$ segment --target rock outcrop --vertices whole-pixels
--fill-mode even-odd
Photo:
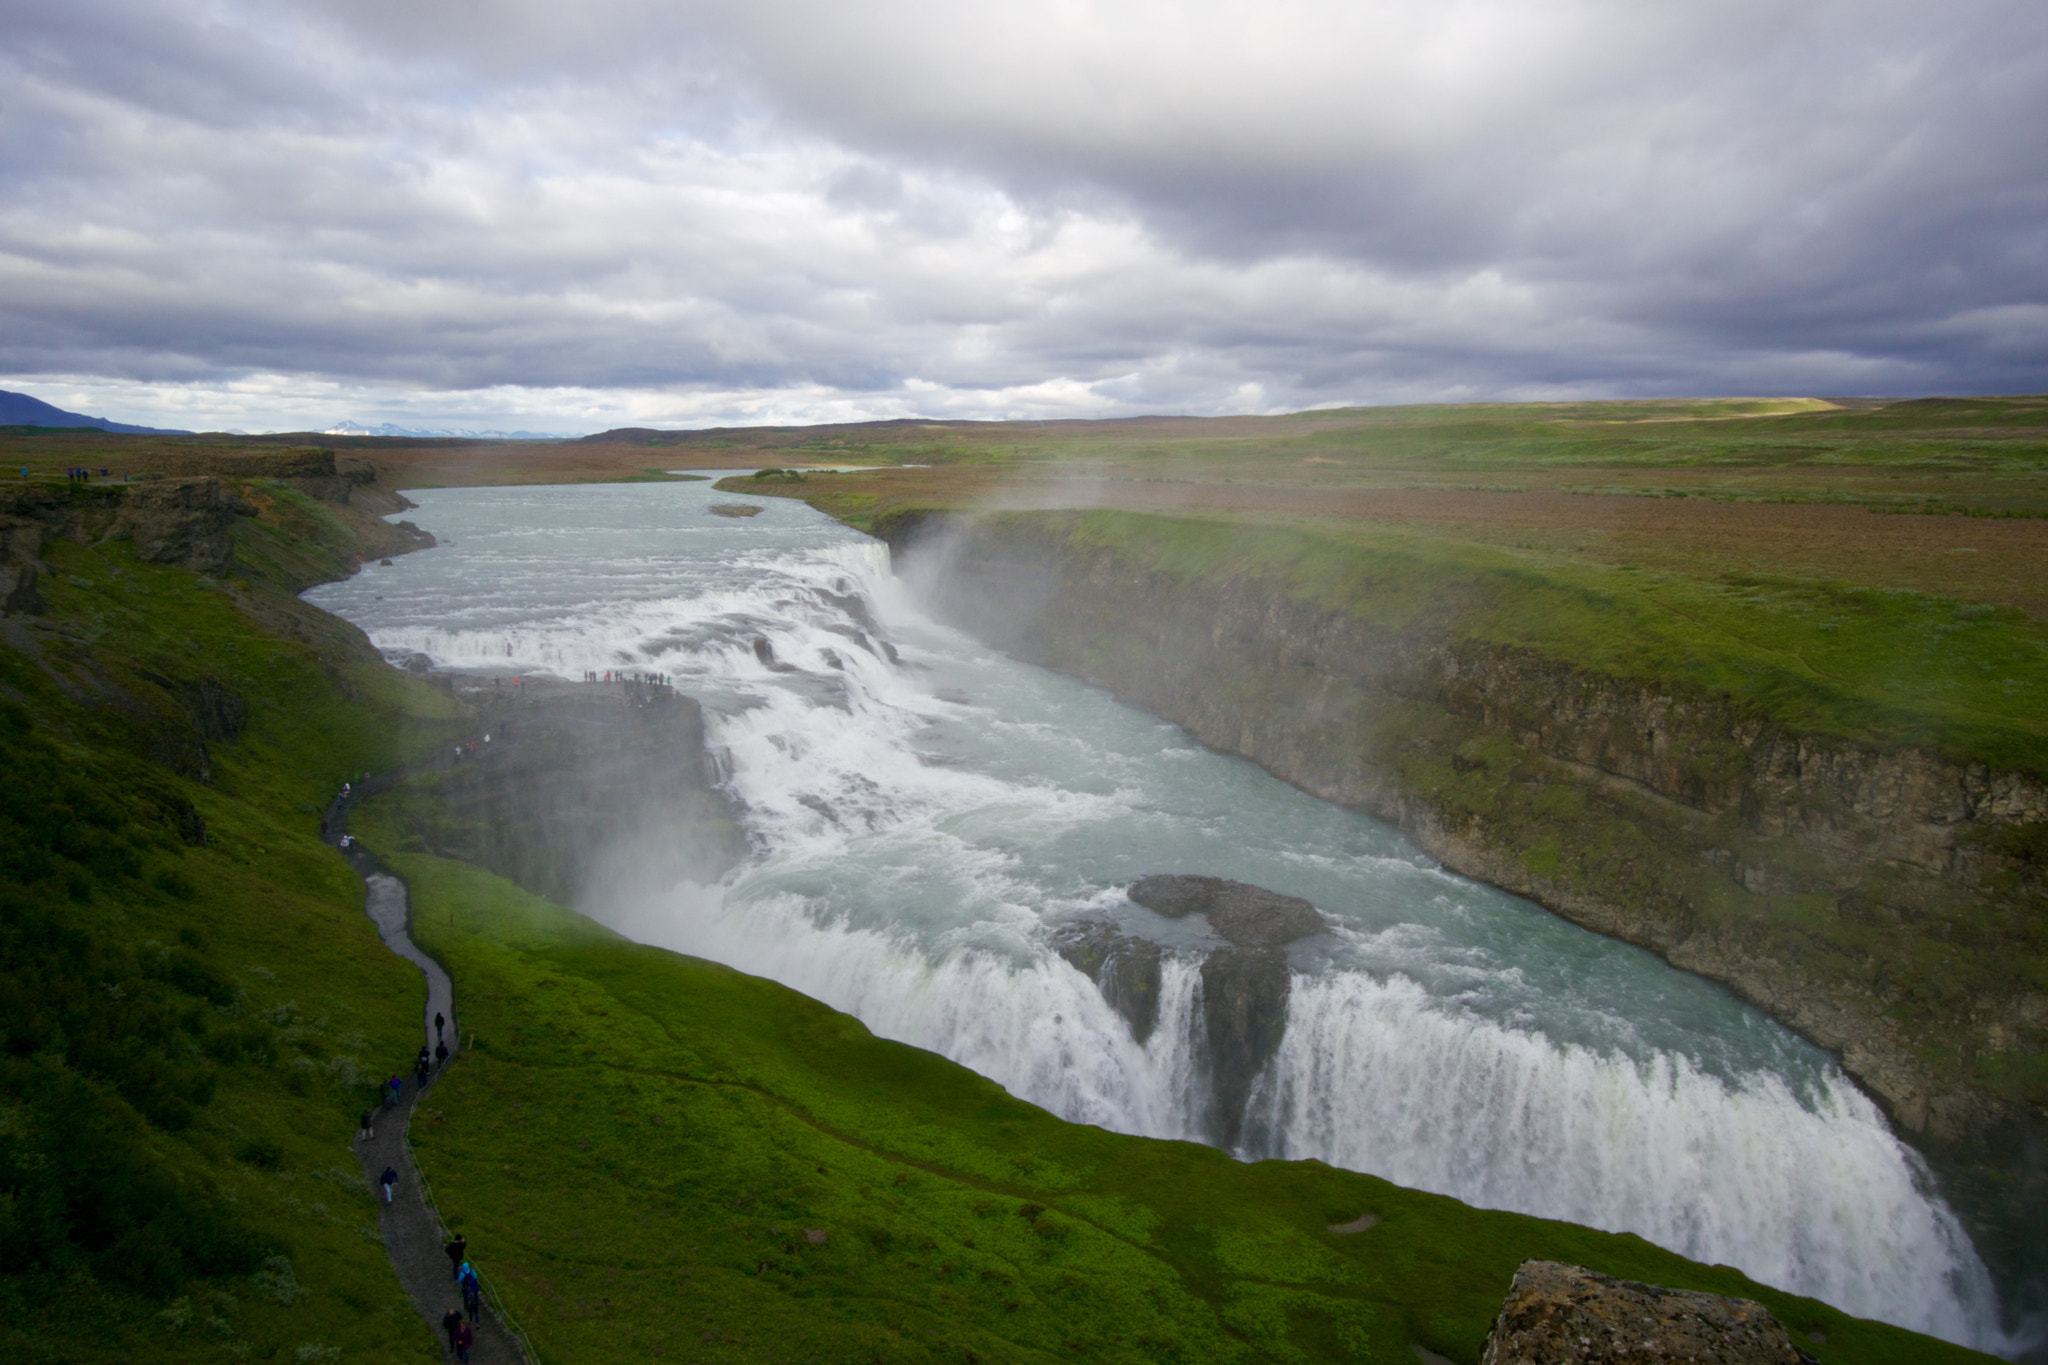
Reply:
[[[109,539],[130,541],[142,562],[185,568],[209,578],[225,575],[236,560],[238,527],[252,520],[274,519],[296,532],[291,552],[266,565],[296,590],[352,572],[365,556],[390,556],[433,545],[433,537],[409,522],[389,523],[383,517],[410,506],[402,497],[373,486],[376,472],[366,464],[339,468],[331,450],[203,460],[189,456],[161,460],[203,471],[149,476],[136,481],[75,484],[36,482],[0,486],[0,610],[10,614],[41,614],[45,545],[61,539],[92,545]],[[344,527],[336,534],[288,506],[287,492],[318,500]]]
[[[1811,1365],[1813,1358],[1795,1346],[1787,1330],[1766,1308],[1752,1301],[1618,1280],[1576,1266],[1533,1260],[1521,1264],[1481,1356],[1481,1365],[1663,1365],[1684,1360],[1706,1365]]]
[[[1202,875],[1164,874],[1143,877],[1126,892],[1132,901],[1167,918],[1179,919],[1191,914],[1202,914],[1215,934],[1245,951],[1273,950],[1323,931],[1324,921],[1309,901],[1245,883]]]
[[[12,573],[8,586],[9,610],[35,611],[34,582],[46,566],[41,561],[47,541],[66,539],[89,544],[108,539],[130,539],[143,562],[183,567],[209,577],[224,573],[234,558],[233,526],[254,509],[214,478],[196,478],[127,484],[71,485],[36,483],[0,487],[0,555]]]
[[[1210,1126],[1214,1140],[1227,1149],[1239,1140],[1251,1085],[1278,1049],[1284,1032],[1292,977],[1283,952],[1287,944],[1323,931],[1323,921],[1309,902],[1244,883],[1206,876],[1158,875],[1142,878],[1128,890],[1133,901],[1171,919],[1199,913],[1230,946],[1210,953],[1201,965],[1203,1013],[1213,1104]]]
[[[1139,1044],[1147,1042],[1157,1026],[1163,955],[1161,946],[1153,941],[1120,933],[1112,923],[1093,919],[1072,922],[1062,926],[1053,934],[1052,945],[1061,956],[1095,982],[1106,1000],[1126,1021]]]
[[[1310,902],[1244,883],[1206,876],[1169,874],[1144,877],[1128,889],[1133,902],[1172,920],[1199,914],[1228,946],[1209,952],[1201,964],[1203,1029],[1211,1107],[1207,1122],[1212,1141],[1228,1149],[1238,1144],[1251,1085],[1278,1049],[1284,1032],[1292,977],[1285,958],[1286,945],[1323,931],[1323,920]],[[1089,919],[1065,925],[1054,935],[1054,948],[1095,982],[1108,1002],[1123,1015],[1142,1044],[1157,1027],[1162,951],[1158,943],[1124,933],[1107,921]]]

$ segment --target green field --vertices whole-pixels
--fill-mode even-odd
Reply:
[[[1792,729],[1878,743],[1923,745],[1951,758],[2048,776],[2048,633],[2018,610],[1900,591],[1764,575],[1707,578],[1570,563],[1542,564],[1470,542],[1347,528],[1308,528],[1127,513],[1076,513],[1058,530],[1081,554],[1102,547],[1145,569],[1188,581],[1246,576],[1282,580],[1290,594],[1400,632],[1434,622],[1456,637],[1520,647],[1604,674],[1725,694]]]

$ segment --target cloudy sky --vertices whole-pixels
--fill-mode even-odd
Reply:
[[[2004,392],[2048,390],[2048,5],[2038,0],[584,0],[0,0],[0,386],[127,422],[262,430],[355,421],[560,431],[917,415],[980,417],[1279,411],[1334,403],[1630,395]]]

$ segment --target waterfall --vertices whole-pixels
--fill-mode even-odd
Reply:
[[[1145,872],[1213,872],[1311,899],[1331,920],[1329,933],[1295,947],[1284,1038],[1251,1089],[1240,1155],[1317,1159],[1484,1205],[1627,1232],[1838,1307],[1987,1349],[2004,1349],[1988,1274],[1916,1157],[1830,1059],[1718,988],[1432,865],[1387,827],[1320,803],[1080,684],[1010,661],[924,618],[889,573],[886,549],[787,502],[741,524],[690,516],[709,486],[619,489],[456,490],[422,493],[419,520],[460,543],[314,593],[393,654],[425,653],[446,667],[581,674],[619,667],[666,672],[705,704],[709,735],[758,851],[720,886],[652,886],[589,910],[628,935],[773,978],[858,1017],[878,1034],[942,1053],[1063,1117],[1137,1135],[1199,1139],[1209,1101],[1199,963],[1216,942],[1197,921],[1166,921],[1126,901],[1121,889]],[[1053,931],[1084,916],[1163,944],[1158,1025],[1141,1044],[1095,983],[1053,951]]]

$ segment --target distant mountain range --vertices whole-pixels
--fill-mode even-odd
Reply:
[[[443,438],[501,440],[558,440],[569,439],[558,434],[526,431],[483,430],[460,428],[409,428],[390,423],[368,426],[352,421],[343,421],[321,433],[327,435],[420,438]]]
[[[126,424],[66,411],[26,394],[0,390],[0,425],[21,425],[47,427],[97,428],[114,433],[182,435],[193,434],[187,431]]]

